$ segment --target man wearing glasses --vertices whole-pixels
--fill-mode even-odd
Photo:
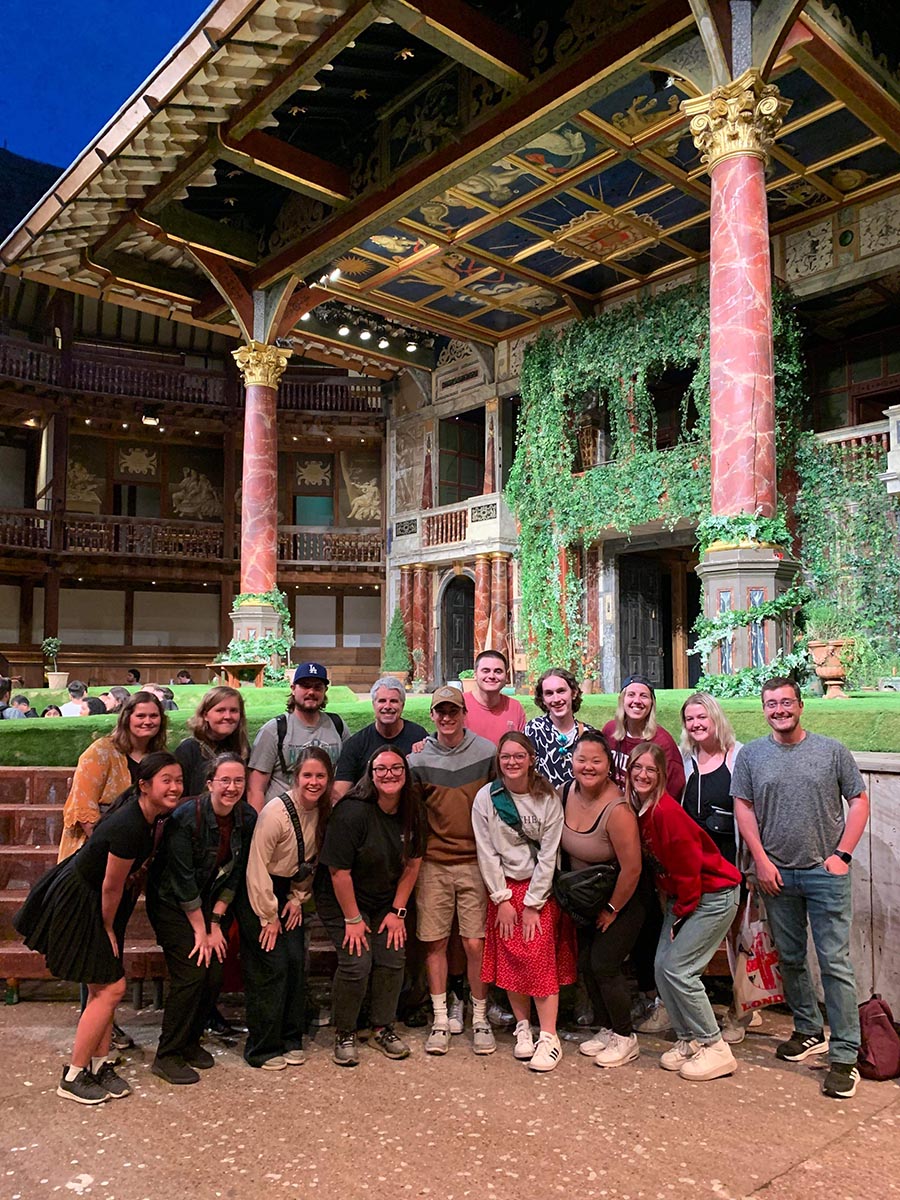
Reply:
[[[757,886],[765,898],[766,909],[780,957],[785,994],[794,1016],[794,1033],[775,1052],[784,1061],[799,1062],[828,1048],[830,1065],[821,1087],[824,1095],[834,1098],[852,1098],[859,1076],[856,1066],[860,1037],[855,979],[850,954],[852,854],[868,822],[869,805],[862,778],[850,751],[838,741],[802,729],[803,702],[796,682],[776,677],[762,685],[762,705],[772,734],[746,744],[736,757],[731,785],[739,831],[753,858]],[[807,925],[811,929],[822,978],[830,1037],[826,1044],[821,1017],[807,963]],[[842,798],[848,799],[846,817]]]
[[[447,999],[448,966],[447,949],[455,914],[464,951],[473,1007],[473,1049],[476,1054],[491,1054],[496,1048],[493,1032],[487,1020],[487,986],[481,979],[487,905],[485,889],[479,869],[471,815],[473,800],[480,788],[495,778],[495,745],[465,728],[466,703],[459,688],[442,686],[432,694],[431,715],[437,729],[420,750],[410,755],[409,764],[416,792],[426,808],[428,826],[427,847],[417,883],[418,938],[425,943],[426,971],[435,1021],[425,1046],[427,1054],[446,1054],[451,1036]]]
[[[402,718],[406,695],[403,683],[394,676],[385,676],[375,681],[370,691],[375,720],[352,736],[344,743],[336,768],[332,797],[336,803],[363,777],[366,765],[374,751],[381,746],[387,746],[408,755],[415,745],[422,743],[428,734],[422,725]]]

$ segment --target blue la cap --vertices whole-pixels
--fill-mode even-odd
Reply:
[[[321,681],[327,686],[329,683],[326,667],[319,663],[311,661],[300,663],[296,669],[293,678],[293,684],[309,679]]]

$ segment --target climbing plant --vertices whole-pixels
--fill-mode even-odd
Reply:
[[[232,639],[225,651],[216,656],[214,661],[236,663],[265,661],[265,682],[270,685],[278,685],[284,682],[284,666],[290,664],[294,640],[291,616],[286,597],[277,587],[264,593],[239,593],[233,601],[235,609],[250,604],[268,605],[281,616],[281,635],[270,634],[250,639]]]
[[[656,296],[643,298],[537,339],[526,349],[520,380],[522,403],[517,450],[507,489],[507,498],[520,523],[521,617],[535,672],[557,663],[580,667],[586,644],[581,580],[561,568],[561,556],[574,546],[588,546],[611,528],[627,534],[636,526],[661,519],[667,529],[680,520],[705,525],[711,542],[720,536],[709,522],[709,294],[706,285],[687,285]],[[779,461],[785,461],[793,448],[792,426],[786,415],[798,412],[804,394],[800,331],[786,293],[774,296],[776,413],[781,419],[776,445]],[[656,449],[656,415],[651,386],[669,367],[689,370],[692,374],[680,406],[680,442],[670,449]],[[576,475],[577,431],[591,412],[606,409],[611,442],[608,463]],[[786,533],[783,518],[757,521],[756,541],[780,538]]]

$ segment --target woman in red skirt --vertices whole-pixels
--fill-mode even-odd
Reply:
[[[476,793],[472,814],[479,867],[490,897],[481,979],[506,989],[516,1018],[514,1055],[536,1071],[550,1071],[559,1063],[562,1052],[556,1029],[560,986],[576,980],[574,931],[552,896],[552,885],[563,824],[563,812],[557,793],[543,777],[535,773],[535,747],[525,735],[514,730],[500,737],[497,760],[499,778]],[[539,1017],[540,1035],[535,1045],[530,1023],[532,997]]]

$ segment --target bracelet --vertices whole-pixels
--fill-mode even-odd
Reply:
[[[210,914],[210,925],[220,925],[223,914],[215,913]]]
[[[344,923],[353,925],[358,924],[363,922],[363,918],[359,913],[355,917],[351,918],[344,918]]]

